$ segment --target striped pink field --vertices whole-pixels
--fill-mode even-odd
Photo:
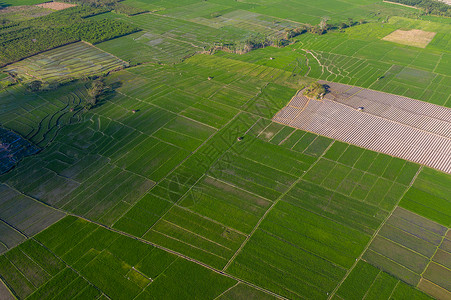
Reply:
[[[451,109],[409,98],[337,83],[321,82],[329,85],[329,92],[322,101],[310,100],[303,96],[301,92],[292,98],[288,105],[276,114],[273,120],[293,127],[312,132],[372,150],[398,157],[434,168],[451,174]],[[362,111],[358,111],[358,107],[363,107]]]

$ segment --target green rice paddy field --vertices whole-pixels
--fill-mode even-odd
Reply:
[[[448,23],[413,19],[417,11],[371,0],[324,1],[217,0],[126,0],[125,3],[151,12],[130,17],[110,12],[93,18],[117,18],[141,27],[142,31],[99,44],[93,49],[84,45],[78,60],[66,56],[77,43],[39,54],[34,71],[51,81],[62,74],[75,77],[111,65],[130,63],[135,66],[108,74],[104,82],[113,88],[99,105],[86,111],[81,104],[89,97],[87,80],[74,81],[51,91],[29,92],[22,83],[0,90],[0,125],[15,132],[42,149],[38,154],[23,158],[14,169],[0,176],[0,299],[368,299],[446,299],[450,298],[451,256],[451,175],[417,164],[272,122],[272,117],[303,87],[318,78],[379,90],[451,107],[451,47]],[[241,55],[218,51],[211,55],[198,53],[215,43],[246,39],[251,34],[277,35],[304,22],[315,24],[326,14],[334,21],[364,18],[370,22],[320,36],[306,33],[295,38],[296,42],[284,48],[267,47]],[[381,38],[402,27],[438,32],[425,49],[384,42]],[[60,54],[61,63],[50,61]],[[30,66],[21,62],[22,69]]]

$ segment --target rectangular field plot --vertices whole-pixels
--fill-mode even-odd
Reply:
[[[423,168],[416,179],[413,185],[400,202],[400,206],[441,224],[447,227],[451,227],[451,201],[449,196],[451,195],[451,177],[448,175],[429,168]]]
[[[382,39],[384,40],[401,44],[423,48],[424,48],[429,44],[436,34],[435,32],[429,32],[421,30],[415,29],[407,31],[401,30],[397,30]]]
[[[230,273],[290,298],[326,299],[362,251],[370,236],[315,213],[297,207],[284,201],[279,201],[263,221],[257,230],[226,271]]]
[[[235,229],[245,233],[250,233],[258,221],[269,207],[271,203],[270,201],[229,184],[207,176],[200,183],[193,187],[189,193],[181,200],[180,205]]]
[[[217,268],[222,268],[233,255],[244,240],[245,235],[212,220],[184,209],[178,206],[173,206],[161,219],[144,234],[143,238],[150,241],[184,254]]]
[[[102,51],[91,45],[83,42],[78,42],[72,44],[44,52],[18,62],[9,65],[3,69],[6,72],[14,72],[25,81],[38,79],[44,82],[60,81],[69,78],[85,76],[106,73],[112,70],[125,67],[127,63],[106,52]]]
[[[365,234],[371,235],[378,227],[389,213],[374,205],[356,200],[307,181],[301,180],[285,195],[283,196],[282,200],[293,205],[297,209],[304,209],[323,216],[335,221],[341,226],[345,226],[353,229]]]
[[[263,197],[271,201],[275,200],[279,196],[286,191],[295,180],[299,176],[315,161],[314,157],[285,149],[249,136],[237,143],[226,153],[219,160],[209,171],[209,175],[213,177]]]
[[[0,183],[0,254],[22,242],[27,238],[32,236],[46,228],[64,217],[64,213],[26,196],[21,194],[5,185]]]
[[[419,165],[380,153],[375,152],[337,141],[334,141],[321,159],[307,172],[303,178],[307,180],[331,190],[336,191],[350,197],[379,207],[387,211],[391,210],[407,189],[419,168]]]
[[[83,220],[72,217],[67,217],[37,236],[37,241],[29,240],[0,257],[0,275],[8,287],[16,297],[32,299],[51,299],[55,298],[68,299],[94,299],[102,295],[107,297],[124,299],[138,296],[142,299],[167,297],[169,292],[173,298],[192,296],[214,298],[234,285],[237,281],[218,274],[199,265],[134,239],[113,232]],[[175,285],[175,278],[184,279]]]
[[[330,92],[326,94],[325,99],[321,101],[309,100],[303,96],[295,96],[286,107],[274,116],[274,121],[300,129],[309,131],[375,151],[384,153],[421,164],[449,173],[451,172],[451,157],[447,149],[451,146],[450,142],[451,132],[451,109],[419,101],[413,99],[342,84],[327,82],[321,82],[329,85]],[[303,104],[299,108],[295,105],[303,99]],[[344,157],[344,163],[348,163],[348,158]],[[357,107],[363,107],[363,111],[359,111]],[[387,176],[397,176],[397,174],[387,174]],[[357,157],[350,154],[349,159]]]
[[[450,249],[445,245],[450,242],[445,236],[449,230],[445,227],[437,223],[402,208],[398,207],[380,230],[363,256],[364,260],[402,280],[425,291],[433,296],[447,292],[449,298],[451,289],[446,279],[451,275],[449,268],[449,261],[451,257]],[[427,282],[432,283],[439,288],[433,289]]]
[[[426,300],[431,298],[417,289],[407,284],[363,261],[359,259],[359,261],[352,271],[345,280],[335,294],[342,299],[358,300],[363,299],[375,299],[417,299]]]

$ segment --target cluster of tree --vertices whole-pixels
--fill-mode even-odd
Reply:
[[[289,40],[290,39],[297,36],[307,32],[321,35],[326,33],[327,31],[337,29],[341,30],[346,28],[365,23],[366,22],[362,19],[357,22],[352,19],[353,18],[348,18],[346,22],[342,22],[335,24],[328,24],[329,18],[327,17],[323,17],[318,25],[314,26],[308,24],[295,28],[287,28],[285,31],[285,39]]]
[[[0,20],[0,28],[3,28],[11,25],[12,22],[6,19],[2,18]]]
[[[80,23],[75,24],[65,29],[66,33],[75,37],[79,40],[87,41],[88,42],[94,44],[109,40],[118,37],[135,32],[139,30],[138,28],[132,25],[116,20],[103,19],[103,20],[92,21],[88,21]]]
[[[311,85],[306,88],[303,94],[307,97],[313,99],[321,99],[323,98],[327,91],[326,86],[323,85],[317,82],[313,82]]]
[[[223,50],[235,53],[243,54],[248,52],[254,49],[263,48],[268,46],[275,45],[276,41],[269,38],[261,34],[253,34],[246,39],[242,41],[234,42],[218,42],[209,50],[212,51],[219,50]]]
[[[118,20],[90,20],[85,17],[106,11],[102,8],[82,7],[75,7],[60,11],[41,17],[16,23],[15,26],[0,28],[0,66],[22,59],[41,52],[47,50],[73,42],[83,40],[94,44],[128,34],[139,30],[137,27]]]
[[[431,14],[435,15],[451,17],[451,6],[443,2],[435,0],[390,0],[393,2],[399,3],[420,8],[427,14]]]
[[[138,8],[122,3],[115,3],[114,5],[110,6],[114,11],[115,12],[123,14],[130,16],[132,16],[144,13],[149,11],[142,9]]]
[[[98,77],[91,81],[88,85],[87,92],[88,90],[88,98],[86,98],[84,105],[84,107],[88,110],[97,106],[101,100],[103,96],[107,95],[108,93],[111,89],[110,87],[106,85],[103,77]]]
[[[308,26],[308,30],[307,31],[311,33],[321,35],[326,33],[331,30],[335,30],[337,29],[342,30],[346,28],[354,26],[360,24],[360,25],[365,23],[365,20],[361,19],[359,21],[355,21],[351,18],[348,18],[346,22],[342,22],[334,24],[332,24],[328,23],[329,19],[328,17],[323,17],[318,25],[314,26]]]
[[[294,28],[286,28],[282,38],[268,37],[261,34],[256,34],[249,36],[246,40],[239,42],[217,42],[209,51],[210,53],[216,50],[223,50],[241,54],[246,53],[254,49],[263,48],[269,46],[283,47],[292,43],[292,39],[295,37],[308,32],[321,35],[326,33],[330,30],[340,29],[341,30],[345,28],[365,23],[366,22],[362,19],[357,22],[350,18],[348,18],[347,22],[342,22],[338,24],[328,24],[329,18],[327,17],[323,17],[318,25],[314,26],[307,24]]]

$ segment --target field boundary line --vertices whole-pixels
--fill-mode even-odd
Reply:
[[[209,220],[210,222],[218,224],[218,225],[226,227],[232,231],[236,231],[235,232],[244,236],[248,235],[234,228],[229,227],[229,226],[215,220],[205,216],[186,207],[181,206],[180,204],[174,203],[174,207],[175,206],[181,209],[189,212],[202,218]]]
[[[451,268],[445,266],[441,263],[432,260],[440,248],[446,238],[447,233],[451,230],[448,227],[448,229],[444,234],[440,242],[437,246],[433,254],[429,259],[429,261],[427,265],[425,267],[422,273],[420,274],[421,278],[424,278],[423,275],[426,271],[431,263],[433,262],[445,268],[446,269],[451,271]],[[425,279],[427,280],[426,277]],[[450,253],[449,255],[451,255]],[[429,279],[428,281],[430,281]]]
[[[227,289],[219,295],[212,300],[215,300],[222,296],[229,291],[234,288],[241,283],[239,282],[236,283],[236,284],[231,287]]]
[[[272,203],[273,201],[263,196],[257,194],[251,191],[249,191],[232,183],[224,181],[224,180],[210,176],[211,175],[206,174],[206,177],[208,177],[214,180],[228,185],[242,191],[253,195],[254,196],[261,198],[267,201]]]
[[[63,210],[52,206],[42,201],[41,201],[34,197],[19,191],[5,182],[2,183],[7,186],[11,189],[24,196],[47,207],[59,212],[61,212],[66,215],[69,214]]]
[[[197,249],[205,253],[207,253],[220,259],[226,260],[226,258],[217,254],[214,253],[206,250],[202,248],[189,243],[181,240],[177,238],[171,236],[163,232],[153,229],[152,229],[153,231],[166,237],[171,240],[174,240],[182,243],[185,245],[187,245],[192,248]]]
[[[234,276],[223,271],[217,269],[207,264],[192,258],[188,256],[178,252],[165,247],[144,239],[127,233],[108,226],[95,221],[90,220],[78,215],[72,214],[67,214],[92,223],[108,230],[139,241],[152,246],[159,249],[175,255],[179,257],[197,264],[202,266],[216,273],[227,277],[250,286],[256,289],[271,295],[279,299],[289,300],[287,298],[280,295],[271,291],[265,289],[257,285]],[[55,255],[52,251],[43,245],[38,241],[39,244],[43,246],[50,251]]]
[[[287,190],[278,197],[266,211],[263,215],[258,221],[251,232],[246,238],[245,240],[227,263],[222,270],[224,273],[226,270],[231,264],[247,243],[263,221],[269,213],[282,198],[299,182],[300,182],[307,172],[316,165],[317,161],[318,162],[331,146],[334,143],[330,143],[329,145],[323,152],[309,168],[303,173],[289,186]]]
[[[442,54],[441,52],[440,57],[435,66],[432,72],[436,74],[437,74],[435,71],[439,65],[442,59],[443,55],[443,52]]]
[[[64,268],[52,277],[53,278],[54,278],[59,274],[65,270],[66,268],[70,269],[80,277],[84,279],[87,283],[91,285],[101,293],[108,297],[110,300],[111,298],[107,296],[103,290],[98,287],[84,276],[77,270],[74,268],[59,256],[46,246],[34,237],[29,238],[34,241],[42,247],[48,251],[58,260],[62,262],[65,266]],[[36,292],[39,288],[35,288],[37,289],[34,291],[29,295],[26,297],[30,296]],[[73,281],[76,280],[75,278]]]
[[[368,293],[371,289],[375,283],[376,281],[382,273],[384,271],[380,270],[379,269],[379,273],[376,276],[368,289],[365,293],[363,297],[362,296],[362,300],[364,300],[368,294]],[[388,299],[390,299],[389,297]]]
[[[331,293],[328,298],[328,300],[332,299],[333,297],[355,267],[369,248],[369,247],[378,234],[381,229],[392,215],[407,192],[409,191],[415,180],[418,176],[422,169],[422,165],[417,171],[411,182],[408,187],[403,193],[398,200],[394,206],[394,207],[387,217],[383,220],[378,228],[373,234],[369,241],[361,253],[356,259],[352,266],[349,269],[345,275],[339,283],[334,289]]]
[[[125,65],[130,66],[130,64],[122,59],[113,54],[102,49],[88,42],[81,40],[80,42],[88,45],[104,53],[108,54],[117,59],[125,64]],[[109,73],[113,71],[113,70],[109,72],[107,73]]]
[[[188,155],[177,165],[172,169],[162,178],[157,182],[155,182],[155,185],[148,190],[146,194],[150,193],[153,188],[162,182],[166,179],[185,162],[195,154],[198,150],[215,136],[221,130],[228,126],[231,122],[237,118],[237,117],[241,112],[240,110],[236,115],[220,128],[215,128],[216,130],[204,141],[193,151]],[[163,216],[167,214],[167,213],[173,206],[176,203],[185,196],[185,194],[191,190],[192,188],[200,179],[198,179],[194,185],[190,187],[188,191],[182,195],[180,197],[176,202],[173,202],[173,205],[166,211],[164,215],[159,218],[143,235],[145,235]],[[135,205],[137,203],[142,199],[142,197],[136,201],[136,203],[126,210],[111,226],[114,226],[114,224],[128,213]],[[144,102],[140,99],[129,96],[130,95],[123,94],[124,96]],[[203,179],[203,176],[199,177]],[[148,137],[153,137],[152,135]],[[178,114],[175,115],[179,116]],[[157,107],[159,106],[154,106]]]
[[[219,129],[215,132],[210,135],[205,141],[181,162],[175,167],[162,179],[154,186],[156,186],[165,179],[167,178],[186,161],[195,154],[198,150],[215,136],[223,129],[233,122],[241,114],[241,110],[238,113]],[[190,186],[190,188],[174,202],[172,206],[142,235],[143,236],[153,228],[159,221],[163,219],[167,214],[174,206],[176,204],[190,192],[193,188],[204,176],[204,175],[198,178],[194,184]],[[204,174],[206,174],[216,162],[229,150],[227,149],[212,162]],[[121,217],[125,215],[131,208],[125,212]],[[233,143],[229,148],[235,144]]]
[[[282,141],[277,144],[279,146],[280,146],[292,136],[296,130],[295,128],[291,128],[293,129]]]
[[[29,237],[23,232],[19,229],[12,225],[6,221],[4,219],[0,218],[0,222],[5,224],[10,228],[17,232],[24,237],[26,241]],[[11,249],[15,247],[15,246],[11,248],[7,247],[6,246],[7,250],[5,253],[9,251]],[[22,242],[17,245],[16,246],[20,245]],[[2,242],[1,242],[2,244],[4,243]]]
[[[442,236],[441,237],[441,241],[436,245],[435,245],[428,241],[420,238],[418,238],[425,242],[426,242],[431,245],[434,246],[435,250],[433,254],[429,257],[423,254],[400,243],[382,235],[380,235],[380,237],[393,243],[416,254],[420,256],[428,259],[429,261],[428,266],[432,259],[443,242],[444,239],[446,239],[446,233]],[[403,231],[404,234],[409,236],[416,237],[416,236],[402,229],[397,227],[390,224],[386,224],[401,231]],[[387,256],[383,254],[371,249],[373,251],[383,256]],[[423,228],[421,228],[426,231],[428,230]],[[420,275],[424,273],[424,269],[423,271]],[[450,269],[451,268],[445,267],[446,268]]]
[[[391,292],[391,293],[388,299],[392,299],[392,296],[395,291],[396,290],[398,286],[401,281],[401,280],[398,279],[397,283],[396,284]]]
[[[6,283],[2,277],[0,275],[0,284],[4,284],[2,285],[8,290],[10,294],[13,298],[13,299],[17,299],[15,300],[19,299]]]
[[[12,268],[16,270],[20,275],[22,275],[25,280],[34,288],[36,288],[37,289],[30,294],[30,295],[32,294],[38,289],[30,280],[16,265],[13,261],[6,256],[7,255],[2,254],[3,257],[11,264]],[[19,297],[12,288],[10,289],[6,281],[1,275],[0,278],[0,279],[7,288],[11,293],[16,299],[20,299]]]
[[[206,237],[192,231],[180,226],[179,225],[172,222],[165,220],[161,220],[171,225],[196,236],[220,247],[232,251],[232,249],[231,249],[226,246],[212,240]],[[162,232],[157,230],[153,230],[159,232],[165,234]],[[174,238],[173,236],[172,238]]]

